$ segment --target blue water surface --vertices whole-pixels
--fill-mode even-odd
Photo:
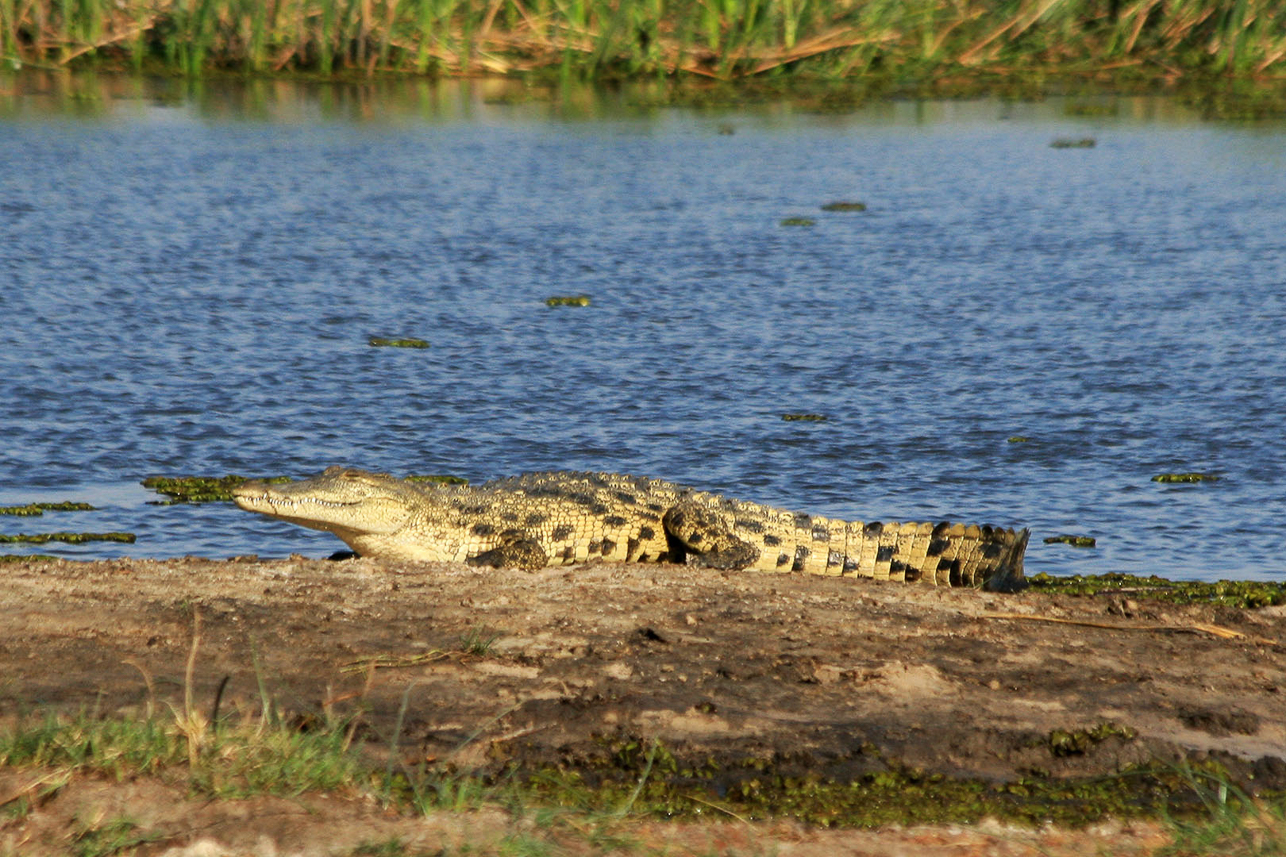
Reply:
[[[0,107],[0,504],[79,498],[101,510],[0,520],[0,533],[131,530],[138,542],[4,548],[77,557],[331,553],[338,539],[243,513],[229,504],[160,507],[138,481],[150,475],[306,475],[336,462],[401,473],[452,473],[477,481],[534,469],[604,469],[661,477],[793,509],[857,520],[966,520],[1032,527],[1028,573],[1126,572],[1188,578],[1286,579],[1280,540],[1286,442],[1286,125],[1205,124],[1163,99],[1107,99],[1115,114],[1082,119],[1058,99],[1039,104],[885,102],[837,116],[776,105],[720,113],[633,107],[619,94],[581,111],[559,103],[491,104],[480,84],[443,84],[358,98],[350,90],[280,84],[253,105],[218,90],[167,98],[136,82],[88,111],[59,110],[23,89]],[[1218,482],[1165,486],[1150,479],[1173,470],[1217,473]],[[426,338],[424,350],[370,347],[374,336]],[[1096,537],[1092,551],[1040,541],[1065,532]],[[546,297],[585,293],[592,306],[548,308]],[[822,212],[837,199],[866,202],[865,212]],[[1093,148],[1051,148],[1053,139],[1094,137]],[[789,413],[824,414],[826,421],[783,421]]]

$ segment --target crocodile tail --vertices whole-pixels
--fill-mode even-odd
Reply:
[[[1000,592],[1016,592],[1025,588],[1028,584],[1024,576],[1023,561],[1030,534],[1029,529],[1024,528],[1015,533],[1013,541],[1005,548],[994,569],[985,581],[983,588],[989,591]]]

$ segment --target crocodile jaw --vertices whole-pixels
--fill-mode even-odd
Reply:
[[[239,507],[302,526],[334,533],[353,547],[356,540],[393,533],[406,523],[415,505],[415,489],[398,480],[383,475],[342,468],[330,468],[322,474],[311,479],[275,485],[258,482],[248,482],[232,491],[234,501]]]
[[[263,514],[309,528],[331,531],[349,521],[355,521],[354,511],[360,502],[336,502],[304,496],[292,497],[271,490],[260,493],[249,493],[242,487],[233,490],[234,502],[243,509]]]

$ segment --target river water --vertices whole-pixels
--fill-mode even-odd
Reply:
[[[476,481],[533,469],[604,469],[661,477],[793,509],[859,520],[966,520],[1032,527],[1028,572],[1157,574],[1183,578],[1286,579],[1281,533],[1286,403],[1286,124],[1207,124],[1166,99],[1098,98],[1089,116],[1079,100],[879,103],[847,113],[812,113],[785,103],[722,112],[641,107],[619,94],[524,102],[488,83],[399,83],[372,89],[279,83],[208,85],[0,77],[0,504],[79,499],[100,510],[0,520],[0,533],[128,530],[138,542],[3,548],[73,557],[330,554],[338,539],[247,514],[228,504],[160,507],[138,481],[150,475],[306,475],[336,462],[401,473],[453,473]],[[1176,470],[1215,473],[1219,481],[1166,486],[1151,477]],[[372,348],[370,337],[422,337],[429,349]],[[1041,542],[1063,533],[1096,537],[1093,550]],[[546,307],[548,296],[589,294],[590,307]],[[865,212],[824,212],[823,203],[861,200]],[[1093,148],[1051,148],[1054,140],[1094,138]],[[803,412],[825,421],[784,421]]]

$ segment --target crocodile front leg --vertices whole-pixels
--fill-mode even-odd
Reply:
[[[676,504],[664,513],[662,521],[670,547],[671,559],[679,563],[689,556],[698,564],[724,570],[740,570],[750,567],[759,559],[760,550],[734,534],[728,527],[723,516],[715,511],[690,501],[684,501]]]
[[[501,534],[505,541],[496,547],[465,559],[466,564],[477,566],[491,566],[501,568],[517,568],[525,570],[538,570],[549,564],[549,557],[538,541],[526,534],[515,531]]]

